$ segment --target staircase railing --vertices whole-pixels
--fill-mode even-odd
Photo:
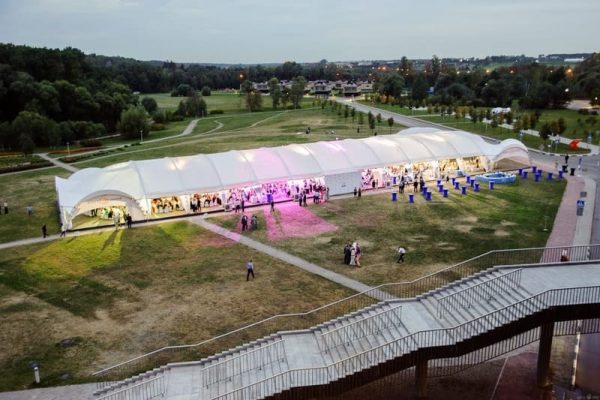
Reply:
[[[164,347],[101,370],[94,373],[93,377],[98,380],[98,388],[111,386],[113,381],[121,380],[140,372],[171,362],[197,360],[249,341],[257,339],[281,330],[305,329],[330,320],[336,317],[347,314],[378,303],[382,293],[387,294],[387,300],[413,297],[497,265],[509,265],[551,263],[558,262],[565,251],[570,261],[600,260],[600,244],[585,246],[564,246],[560,247],[496,250],[488,252],[413,281],[383,284],[371,289],[305,312],[277,315],[195,344]]]
[[[161,374],[151,379],[149,379],[135,385],[127,387],[107,395],[98,398],[95,400],[135,400],[140,399],[149,400],[157,398],[163,398],[166,391],[166,384],[164,375]]]
[[[387,343],[323,367],[291,370],[232,391],[226,394],[212,398],[211,400],[247,400],[269,396],[293,387],[322,385],[335,380],[340,379],[365,369],[408,354],[419,349],[454,345],[464,340],[481,335],[491,329],[500,327],[521,318],[554,306],[593,304],[600,304],[600,286],[556,289],[546,291],[472,320],[451,328],[416,332],[408,336]]]
[[[325,332],[320,335],[319,340],[321,344],[321,349],[326,353],[333,348],[338,347],[367,336],[377,334],[385,329],[401,325],[401,306],[397,306],[390,309],[382,311],[368,317],[359,319],[355,321]]]
[[[453,309],[462,308],[470,308],[474,303],[482,301],[490,301],[494,295],[503,292],[520,287],[522,269],[518,269],[513,271],[479,283],[439,298],[437,300],[438,304],[437,309],[438,318],[443,318],[446,311],[451,313]]]

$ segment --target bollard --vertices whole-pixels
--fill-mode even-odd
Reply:
[[[535,174],[534,178],[535,182],[539,182],[540,178],[540,175],[536,174]]]
[[[493,181],[489,181],[489,188],[490,190],[494,190],[494,183]]]
[[[444,189],[443,192],[443,196],[444,198],[448,198],[448,189]]]
[[[553,178],[553,174],[552,172],[548,172],[547,175],[547,180],[552,180]]]
[[[391,193],[392,195],[391,201],[393,202],[396,202],[397,200],[397,192],[393,192]]]
[[[558,172],[558,177],[559,179],[563,179],[563,172],[562,170]]]
[[[480,185],[479,183],[475,183],[474,190],[475,192],[479,192]]]
[[[426,201],[431,201],[432,197],[432,192],[429,192],[429,190],[426,194]]]
[[[467,186],[462,186],[462,192],[461,190],[462,195],[466,195],[467,193]]]
[[[528,171],[523,171],[523,179],[527,179],[528,177]]]
[[[409,193],[409,203],[414,203],[414,195],[413,193]]]
[[[532,172],[535,174],[537,170],[537,166],[532,166]]]
[[[458,181],[455,181],[454,186],[454,188],[458,190],[459,188],[460,190],[460,185]]]
[[[518,175],[521,176],[523,175],[523,169],[521,168],[519,169],[518,170]]]

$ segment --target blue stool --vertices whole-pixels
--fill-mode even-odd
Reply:
[[[444,189],[443,192],[443,196],[444,198],[448,198],[448,189]]]
[[[534,178],[535,182],[539,182],[540,180],[540,175],[536,174],[535,174]]]
[[[391,184],[396,185],[397,183],[397,177],[393,177],[392,181],[393,183]]]
[[[547,175],[547,180],[553,180],[553,174],[552,172],[548,172]]]
[[[470,183],[471,179],[471,177],[470,176],[466,176],[466,183]]]
[[[536,166],[532,166],[532,172],[535,174],[537,170],[537,167]]]
[[[396,202],[397,200],[397,192],[393,192],[391,193],[392,195],[391,201],[393,202]]]
[[[431,201],[432,197],[432,192],[429,192],[429,190],[426,194],[426,201]]]
[[[561,169],[558,173],[558,177],[559,179],[563,179],[563,172]]]
[[[477,192],[479,192],[480,185],[479,183],[475,183],[474,187],[474,191]]]
[[[461,191],[462,195],[466,195],[467,193],[467,186],[462,186],[462,190]]]
[[[451,178],[451,182],[452,186],[454,186],[456,181],[456,178]]]
[[[473,188],[475,183],[475,180],[473,179],[470,181],[470,185],[472,189]]]
[[[490,190],[494,190],[494,183],[493,181],[489,181],[489,188]]]
[[[439,192],[443,192],[444,188],[445,187],[441,184],[438,185],[438,190]]]
[[[414,203],[414,195],[413,193],[409,193],[409,203]]]
[[[438,178],[437,183],[438,186],[441,185],[441,179],[440,181]]]
[[[459,188],[460,190],[460,185],[458,181],[455,181],[454,184],[454,188],[458,190]]]
[[[523,171],[523,176],[522,174],[523,179],[527,179],[528,177],[528,171]]]
[[[521,176],[523,175],[523,169],[521,168],[519,169],[518,170],[518,175]]]

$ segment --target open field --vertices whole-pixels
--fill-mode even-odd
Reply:
[[[169,156],[179,156],[263,147],[277,146],[295,143],[305,143],[318,141],[351,138],[360,138],[370,136],[369,130],[364,127],[360,133],[356,133],[356,123],[320,109],[308,109],[310,110],[285,111],[262,113],[249,113],[232,116],[216,117],[212,119],[201,120],[200,132],[195,130],[193,135],[174,139],[167,142],[151,143],[133,147],[110,156],[97,159],[91,159],[75,163],[78,168],[92,167],[102,167],[119,162],[131,160],[148,159]],[[214,127],[216,122],[223,124],[221,128],[209,134],[205,134],[207,121],[213,121],[207,124]],[[391,130],[386,126],[380,130],[380,134],[387,134]],[[397,132],[403,126],[397,125],[393,127],[392,132]],[[310,125],[311,133],[307,135],[305,131]],[[328,133],[335,130],[335,134]]]
[[[448,199],[443,199],[436,192],[431,203],[425,202],[420,194],[416,196],[415,204],[407,204],[407,194],[401,195],[398,203],[391,202],[389,192],[356,198],[338,199],[319,205],[309,205],[309,211],[325,223],[334,226],[335,230],[316,230],[320,223],[314,222],[305,227],[300,221],[298,229],[313,232],[309,237],[294,237],[293,233],[275,238],[263,230],[248,233],[254,237],[324,267],[371,285],[412,280],[440,269],[494,249],[517,248],[544,246],[550,232],[543,232],[544,216],[548,215],[548,227],[551,227],[565,187],[564,181],[538,182],[519,180],[514,184],[498,186],[493,192],[483,187],[478,194],[470,190],[468,196],[461,196],[453,188]],[[287,232],[297,219],[304,221],[307,217],[294,218],[298,204],[281,205],[272,225],[273,229]],[[363,251],[362,268],[350,267],[343,264],[343,248],[346,241],[358,241]],[[238,214],[221,217],[220,224],[230,229],[239,229]],[[401,245],[407,249],[407,262],[403,264],[396,263],[396,249]]]
[[[9,213],[0,215],[0,242],[5,242],[33,237],[38,237],[42,235],[41,227],[46,223],[49,234],[59,233],[59,223],[56,202],[56,195],[54,181],[54,176],[67,177],[70,173],[60,168],[51,168],[38,171],[33,171],[7,175],[0,177],[0,202],[8,202]],[[33,215],[29,217],[25,209],[30,203],[33,208]]]
[[[596,115],[584,115],[580,114],[576,111],[564,109],[565,110],[540,110],[542,114],[538,125],[540,126],[545,122],[549,122],[560,118],[564,118],[566,123],[567,128],[563,136],[571,138],[578,138],[584,141],[588,138],[585,132],[592,132],[593,144],[600,144],[600,116]],[[598,134],[593,134],[598,130]]]
[[[74,383],[81,380],[100,367],[106,367],[169,344],[194,343],[276,314],[305,311],[349,295],[349,291],[332,283],[222,238],[186,222],[176,222],[156,226],[94,234],[13,249],[0,253],[0,368],[0,390],[26,388],[32,381],[30,361],[41,363],[42,378],[45,385]],[[245,282],[245,263],[252,256],[256,266],[256,281]],[[64,348],[57,344],[65,338],[73,338],[78,345]],[[71,378],[60,378],[67,373]]]
[[[202,96],[207,104],[207,109],[209,113],[213,110],[221,110],[225,113],[238,113],[247,111],[244,99],[239,94],[231,93],[224,93],[214,92],[209,96]],[[169,93],[152,93],[140,95],[141,98],[146,97],[154,98],[157,102],[159,108],[164,109],[176,110],[181,100],[185,99],[185,97],[171,97]],[[272,111],[271,98],[268,96],[263,96],[262,111]],[[312,106],[313,99],[309,97],[304,97],[301,103],[301,108],[307,108]]]

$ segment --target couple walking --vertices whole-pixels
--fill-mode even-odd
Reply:
[[[351,244],[352,243],[347,242],[344,248],[344,264],[348,265],[361,267],[360,260],[362,254],[362,251],[357,241]]]

